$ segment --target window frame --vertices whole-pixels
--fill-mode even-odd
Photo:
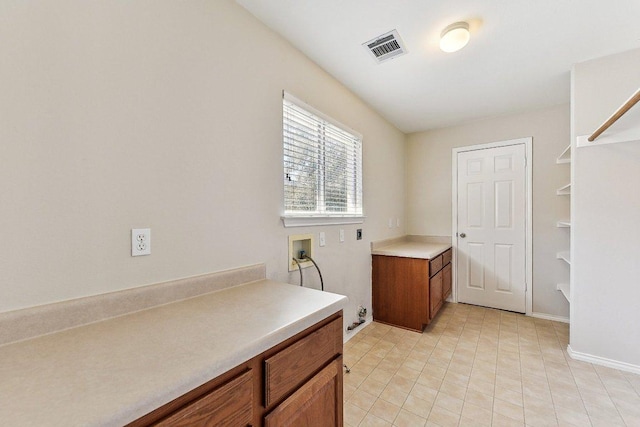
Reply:
[[[316,116],[325,122],[340,129],[345,132],[358,139],[360,143],[360,171],[359,175],[360,199],[360,203],[361,213],[328,213],[324,212],[320,213],[316,211],[308,213],[299,212],[293,213],[286,213],[285,208],[285,189],[283,184],[282,203],[283,214],[281,218],[285,227],[349,224],[359,224],[363,223],[365,218],[364,211],[363,167],[364,159],[364,147],[362,134],[359,133],[321,112],[290,94],[283,90],[282,109],[282,145],[283,151],[282,178],[284,183],[286,172],[284,162],[284,150],[285,146],[284,133],[284,102],[287,101],[305,110],[309,113]],[[324,187],[321,198],[325,200],[326,194]]]

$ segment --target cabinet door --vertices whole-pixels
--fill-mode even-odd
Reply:
[[[235,426],[246,426],[252,424],[253,408],[253,392],[252,371],[249,370],[205,395],[194,402],[190,403],[167,418],[155,424],[159,426]]]
[[[265,419],[265,427],[295,426],[334,427],[343,425],[342,416],[343,412],[342,403],[342,358],[340,357],[332,362],[302,386],[281,404],[276,407]]]
[[[440,271],[430,279],[430,319],[433,319],[442,305],[443,297],[443,276],[442,271]]]
[[[373,315],[374,319],[381,322],[414,330],[421,332],[424,324],[428,323],[429,277],[429,260],[373,255],[372,289]]]
[[[452,284],[452,268],[450,263],[444,267],[442,271],[443,275],[443,300],[444,300],[451,294]]]

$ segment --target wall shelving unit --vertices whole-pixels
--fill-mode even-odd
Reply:
[[[557,159],[556,163],[559,164],[571,163],[571,145],[568,145],[562,153]]]
[[[570,296],[570,287],[568,283],[559,283],[558,285],[557,283],[557,288],[569,302],[571,301]]]
[[[590,135],[576,136],[576,148],[621,142],[640,141],[640,135],[636,124],[640,116],[640,112],[636,108],[635,112],[627,116],[627,122],[619,124],[615,134],[610,136],[605,135],[600,140],[596,141],[607,129],[615,123],[638,103],[640,103],[640,87],[633,94],[624,104],[620,107],[597,129]],[[572,160],[572,148],[569,144],[556,160],[556,164],[571,164]],[[557,284],[557,290],[561,292],[567,300],[571,303],[570,285],[564,281]],[[569,278],[571,274],[571,251],[563,251],[557,253],[557,259],[567,263],[569,270]],[[558,196],[571,196],[571,182],[555,191]],[[564,228],[571,230],[571,220],[560,220],[555,224],[559,228]]]
[[[572,156],[571,143],[564,150],[556,160],[556,164],[571,164]],[[556,289],[562,293],[569,303],[571,302],[569,281],[557,283]],[[569,274],[570,276],[571,260],[571,256],[570,251],[562,251],[557,253],[556,257],[569,265]],[[571,196],[571,183],[570,183],[556,190],[556,194],[559,196]],[[556,224],[557,228],[562,228],[570,230],[571,226],[570,220],[558,220]]]
[[[640,129],[637,125],[640,115],[640,110],[636,108],[633,112],[628,113],[636,104],[640,102],[640,88],[638,88],[632,96],[622,105],[597,129],[590,135],[577,136],[576,143],[576,147],[581,147],[596,146],[613,143],[630,142],[640,141]],[[628,115],[616,125],[615,132],[609,135],[601,135],[625,115]]]
[[[557,190],[557,195],[570,195],[571,193],[571,183],[568,184],[562,187]]]
[[[562,252],[558,252],[557,255],[557,259],[563,260],[564,261],[568,264],[571,265],[570,251],[564,251]]]

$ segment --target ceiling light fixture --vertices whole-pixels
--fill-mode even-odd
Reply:
[[[441,34],[440,49],[445,52],[449,53],[457,51],[463,48],[468,42],[470,38],[469,25],[467,22],[456,22],[446,27]]]

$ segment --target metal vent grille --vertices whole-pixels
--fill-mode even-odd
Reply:
[[[362,44],[369,52],[376,61],[376,62],[381,63],[385,61],[407,53],[407,51],[397,31],[395,30],[384,34]]]

